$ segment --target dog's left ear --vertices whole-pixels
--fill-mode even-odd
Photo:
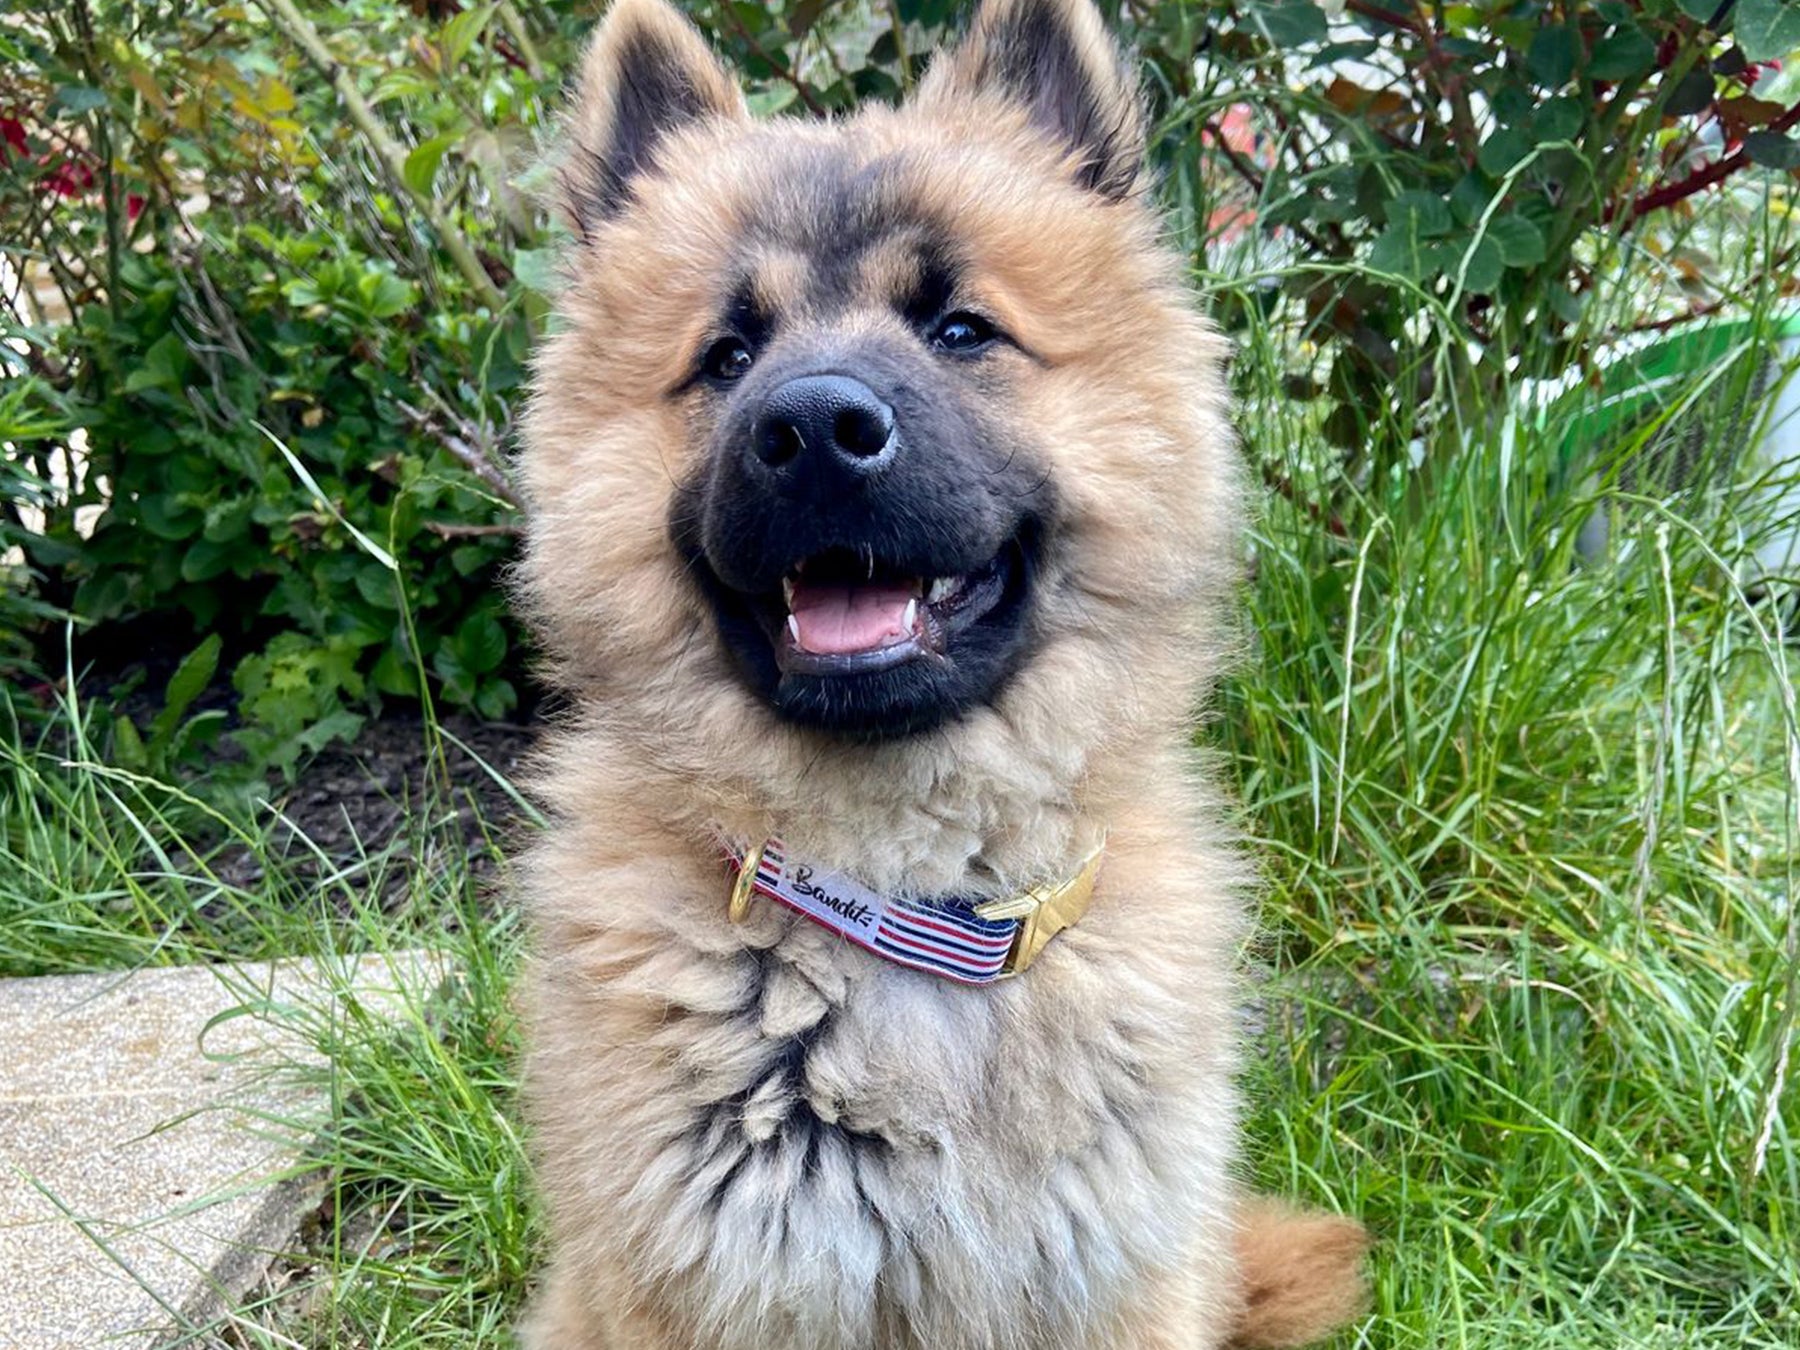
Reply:
[[[1144,167],[1145,129],[1142,105],[1120,47],[1107,30],[1092,0],[984,0],[960,45],[932,66],[918,94],[920,104],[997,95],[1022,104],[1040,129],[1066,143],[1075,157],[1077,181],[1108,199],[1118,200],[1132,191]]]

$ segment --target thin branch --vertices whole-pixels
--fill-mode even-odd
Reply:
[[[1410,17],[1365,0],[1347,0],[1347,8],[1356,13],[1401,31],[1416,32],[1416,24]]]
[[[1630,219],[1635,220],[1654,211],[1676,204],[1720,182],[1747,166],[1750,162],[1747,149],[1742,148],[1708,165],[1673,183],[1666,184],[1633,200],[1630,205]],[[1784,132],[1800,123],[1800,104],[1796,104],[1767,125],[1766,130],[1776,133]],[[1618,213],[1617,204],[1609,204],[1604,219],[1610,223]]]
[[[497,15],[523,60],[526,71],[533,79],[541,81],[545,78],[544,66],[524,20],[510,0],[500,0],[496,10]]]
[[[351,119],[369,142],[393,189],[413,201],[425,215],[441,245],[478,296],[495,314],[505,308],[505,297],[482,266],[471,244],[428,191],[415,191],[405,178],[406,153],[362,96],[350,71],[333,56],[310,21],[298,11],[292,0],[254,0],[272,22],[296,43],[336,90]]]
[[[474,443],[482,438],[478,429],[465,422],[458,431],[452,431],[432,416],[404,402],[398,405],[416,428],[429,434],[485,484],[503,501],[516,509],[523,509],[523,503],[517,491],[488,452]]]
[[[1229,165],[1252,189],[1260,200],[1265,190],[1265,180],[1254,165],[1229,145],[1222,130],[1209,118],[1202,118],[1202,127]],[[1321,256],[1332,256],[1332,251],[1323,241],[1298,222],[1289,222],[1287,227]]]
[[[1663,332],[1715,314],[1741,299],[1740,294],[1726,293],[1704,303],[1694,305],[1679,314],[1659,319],[1643,321],[1604,335],[1596,340],[1601,345],[1615,341],[1624,336]],[[1762,277],[1784,277],[1800,253],[1800,246],[1791,246],[1777,255],[1761,272]]]
[[[427,521],[422,526],[428,531],[446,540],[493,537],[518,537],[524,534],[523,525],[515,520],[485,524]]]
[[[740,38],[746,43],[754,54],[770,66],[782,79],[793,87],[803,104],[815,115],[824,116],[827,111],[797,74],[787,66],[785,62],[765,49],[749,31],[735,11],[734,6],[727,0],[716,7],[727,19]]]

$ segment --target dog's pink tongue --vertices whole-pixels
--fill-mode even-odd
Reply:
[[[905,611],[917,592],[904,584],[874,583],[855,585],[809,584],[801,580],[795,584],[790,607],[797,629],[796,644],[806,652],[829,655],[850,654],[884,648],[907,636]]]

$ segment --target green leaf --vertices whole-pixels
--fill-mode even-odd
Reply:
[[[484,675],[494,670],[503,662],[508,645],[505,630],[492,615],[478,613],[470,616],[459,626],[450,643],[458,664],[462,669],[474,675]]]
[[[353,582],[359,595],[371,605],[388,610],[397,610],[400,606],[400,587],[396,575],[371,560],[356,569]]]
[[[1678,0],[1678,6],[1687,16],[1703,22],[1710,21],[1721,7],[1717,0]]]
[[[209,541],[224,543],[244,538],[249,532],[255,505],[255,497],[247,495],[213,504],[206,509],[203,537]]]
[[[460,64],[473,44],[487,27],[497,8],[497,3],[486,3],[458,13],[445,24],[440,45],[447,64],[453,66]]]
[[[1534,113],[1531,126],[1533,136],[1538,144],[1573,141],[1582,129],[1587,117],[1587,105],[1573,96],[1564,96],[1545,101]]]
[[[397,98],[414,97],[431,94],[437,86],[422,73],[409,68],[402,68],[387,72],[377,80],[369,100],[374,105]]]
[[[357,288],[367,313],[374,318],[389,318],[413,308],[418,299],[418,291],[414,284],[383,270],[371,270],[358,279]]]
[[[416,697],[419,691],[418,670],[396,647],[391,645],[384,649],[370,673],[370,683],[380,692],[401,697]]]
[[[361,715],[339,707],[304,729],[294,738],[302,750],[309,753],[316,753],[335,740],[347,742],[353,742],[367,720]]]
[[[527,288],[542,295],[553,296],[562,292],[564,274],[560,261],[563,250],[552,248],[520,249],[514,253],[512,267],[516,279]]]
[[[1762,130],[1749,133],[1744,140],[1744,150],[1750,161],[1764,167],[1780,170],[1800,169],[1800,142],[1778,132]]]
[[[1612,33],[1596,42],[1591,51],[1587,74],[1590,78],[1615,82],[1634,78],[1645,74],[1653,67],[1656,57],[1656,43],[1634,24],[1620,26]]]
[[[1449,232],[1453,224],[1450,204],[1442,195],[1418,190],[1409,190],[1396,195],[1388,205],[1386,218],[1390,224],[1408,229],[1415,237],[1428,238],[1440,236]]]
[[[1527,268],[1543,262],[1546,256],[1546,241],[1539,227],[1523,215],[1514,212],[1496,218],[1489,224],[1488,235],[1494,242],[1506,267]]]
[[[1754,62],[1782,59],[1800,48],[1800,4],[1790,0],[1739,0],[1734,31],[1738,45],[1748,60]]]
[[[181,661],[171,678],[165,692],[165,705],[162,716],[179,719],[211,683],[216,674],[223,639],[217,634],[211,634]]]
[[[1535,83],[1543,87],[1553,89],[1563,87],[1573,75],[1579,55],[1579,43],[1576,33],[1567,26],[1541,28],[1531,40],[1526,59],[1526,70]]]
[[[200,583],[219,577],[230,570],[236,549],[231,544],[214,542],[203,538],[193,542],[182,559],[180,573],[183,580],[190,583]]]
[[[1491,294],[1498,286],[1504,270],[1502,251],[1490,237],[1482,237],[1475,242],[1466,254],[1456,260],[1454,267],[1446,266],[1445,270],[1460,274],[1464,291],[1477,294]]]
[[[216,673],[223,640],[218,634],[211,634],[181,661],[166,687],[163,706],[152,724],[152,743],[159,752],[171,744],[184,716],[193,703],[210,685]]]
[[[109,103],[108,97],[103,90],[82,85],[69,85],[58,88],[50,100],[51,108],[78,114],[103,108]]]
[[[1461,178],[1450,195],[1449,203],[1457,224],[1466,228],[1472,226],[1485,211],[1493,195],[1491,187],[1480,173],[1471,170]]]
[[[171,493],[167,491],[141,495],[136,502],[138,523],[144,531],[158,539],[173,541],[186,541],[201,528],[202,518]]]
[[[1403,224],[1387,226],[1374,240],[1367,259],[1368,265],[1376,271],[1414,280],[1422,280],[1429,265],[1429,253],[1418,238]]]
[[[770,117],[786,109],[798,100],[799,90],[791,84],[783,83],[747,92],[746,101],[753,116],[760,118]]]
[[[1521,84],[1509,83],[1498,89],[1490,103],[1496,119],[1500,124],[1510,126],[1522,126],[1528,124],[1537,102],[1530,92]]]
[[[516,709],[518,701],[516,690],[510,682],[504,679],[494,679],[482,683],[476,697],[475,706],[478,713],[488,721],[499,721],[510,715]]]
[[[408,187],[421,196],[429,196],[437,171],[448,148],[459,139],[458,133],[447,133],[430,138],[414,147],[407,155],[403,169],[403,178]]]
[[[1712,107],[1715,95],[1715,78],[1709,67],[1703,63],[1688,72],[1670,93],[1664,105],[1664,115],[1672,117],[1691,116]]]
[[[1276,47],[1290,48],[1327,40],[1329,32],[1326,16],[1321,8],[1308,0],[1252,0],[1246,7],[1245,23]]]
[[[128,717],[120,715],[113,722],[113,758],[123,768],[135,771],[143,771],[150,767],[148,750],[138,730]]]
[[[1534,148],[1533,137],[1521,127],[1501,127],[1479,147],[1477,161],[1480,168],[1492,177],[1500,178],[1528,156]]]
[[[185,345],[177,334],[170,332],[165,334],[148,348],[140,365],[128,373],[124,386],[125,393],[135,393],[150,389],[178,389],[182,384],[189,360]]]
[[[164,764],[185,762],[203,753],[215,743],[226,726],[230,716],[223,710],[202,711],[181,725],[171,740],[165,759]]]

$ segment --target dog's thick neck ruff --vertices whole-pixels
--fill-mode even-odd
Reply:
[[[1071,875],[998,900],[979,901],[958,897],[917,898],[874,892],[848,876],[791,859],[780,839],[772,838],[745,850],[726,846],[727,860],[735,874],[728,898],[727,916],[735,923],[743,921],[758,894],[781,904],[887,961],[965,984],[981,986],[1026,970],[1052,938],[1081,919],[1089,904],[1104,854],[1104,839],[1085,856]]]

